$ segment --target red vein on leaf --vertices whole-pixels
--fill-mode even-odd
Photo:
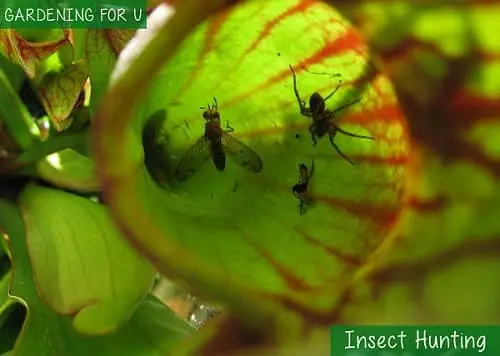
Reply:
[[[229,78],[237,70],[245,58],[247,58],[252,52],[256,50],[260,43],[262,43],[265,39],[271,35],[273,29],[280,23],[286,19],[300,12],[305,12],[308,8],[319,3],[316,1],[306,0],[302,0],[297,4],[276,17],[269,22],[267,22],[260,34],[240,56],[231,67],[231,68],[226,74]],[[212,89],[212,91],[218,91],[218,88],[222,85],[222,81],[217,85],[217,89]]]
[[[445,206],[447,199],[445,196],[438,196],[431,198],[425,199],[414,196],[409,198],[408,204],[411,208],[419,211],[423,213],[435,213],[440,210],[442,210]]]
[[[464,158],[482,167],[487,170],[492,174],[499,178],[500,178],[500,160],[496,159],[492,159],[486,155],[484,151],[476,145],[471,143],[462,142],[456,146],[457,152],[457,159]]]
[[[413,36],[408,36],[402,41],[389,48],[380,48],[379,51],[386,62],[387,61],[397,61],[413,58],[416,51],[427,51],[441,56],[443,61],[451,61],[450,57],[444,55],[438,43],[426,42]],[[467,53],[467,57],[474,58],[479,61],[488,62],[497,61],[500,57],[498,53],[493,53],[478,49],[472,49]]]
[[[321,49],[312,56],[304,60],[297,65],[303,67],[307,67],[314,64],[320,63],[324,59],[330,56],[351,50],[355,50],[358,51],[364,47],[363,40],[357,32],[353,30],[346,30],[342,35],[338,37],[334,40],[329,42]],[[364,50],[362,50],[360,54],[364,55]]]
[[[311,245],[315,247],[319,247],[336,259],[343,263],[347,265],[353,265],[357,266],[363,263],[363,259],[353,254],[352,254],[341,251],[340,248],[325,244],[325,243],[317,239],[310,234],[304,230],[296,226],[291,224],[287,221],[285,221],[274,216],[273,219],[275,222],[279,222],[285,230],[290,230],[294,231],[301,237]],[[332,227],[329,223],[328,228],[333,234],[337,231],[341,231],[348,234],[355,236],[359,230],[350,229],[342,224]],[[290,194],[289,188],[286,193]],[[273,214],[270,210],[268,214]]]
[[[102,30],[104,36],[107,42],[116,56],[118,56],[123,49],[130,40],[135,34],[136,30],[126,29],[113,29],[111,30]]]
[[[429,272],[444,268],[458,261],[462,261],[467,258],[490,256],[497,257],[500,251],[500,239],[493,235],[491,239],[472,237],[465,242],[449,249],[449,250],[438,252],[428,258],[416,262],[391,265],[377,272],[370,276],[371,283],[377,289],[379,294],[385,289],[396,283],[409,282],[413,282],[423,279]],[[271,295],[270,298],[275,299],[286,308],[303,316],[310,325],[324,325],[341,324],[344,311],[348,305],[352,305],[355,301],[353,297],[351,289],[344,289],[341,294],[335,306],[329,310],[324,311],[316,310],[294,300],[289,296],[285,295]]]
[[[232,71],[241,64],[242,61],[248,56],[257,48],[259,44],[269,36],[276,25],[288,18],[300,12],[304,12],[310,7],[318,4],[318,2],[309,0],[304,0],[306,1],[301,1],[278,16],[274,18],[265,25],[257,39],[251,44],[237,60],[235,64],[232,68]]]
[[[355,162],[360,163],[367,163],[372,165],[385,166],[406,166],[408,162],[408,155],[406,154],[386,156],[377,155],[359,155],[355,156],[351,155],[350,156]]]
[[[352,299],[350,290],[343,290],[336,304],[333,308],[324,311],[315,309],[309,305],[305,305],[299,302],[294,300],[288,295],[272,295],[269,297],[277,301],[286,308],[302,316],[307,321],[307,330],[312,330],[310,329],[319,326],[317,325],[330,326],[339,323],[343,311]]]
[[[343,252],[339,249],[321,242],[305,231],[296,227],[294,230],[295,231],[310,244],[319,247],[329,254],[333,256],[334,258],[339,260],[345,263],[345,264],[357,266],[363,264],[363,259],[355,255],[349,254]]]
[[[414,262],[407,262],[392,264],[374,273],[370,278],[373,284],[379,288],[383,286],[387,287],[391,284],[417,280],[423,278],[428,274],[451,265],[459,261],[463,261],[468,258],[483,257],[488,256],[497,257],[500,252],[500,238],[495,235],[490,237],[482,236],[473,236],[461,243],[459,243],[443,251],[437,251],[430,256],[421,260]]]
[[[384,201],[373,203],[360,200],[348,199],[328,195],[319,193],[315,193],[314,196],[315,201],[324,203],[333,210],[341,211],[343,210],[352,216],[361,220],[369,221],[377,223],[382,228],[386,228],[396,222],[404,206],[397,204],[398,200],[394,202],[388,201]],[[261,177],[254,177],[251,182],[259,185],[263,185],[274,188],[279,192],[290,195],[290,187],[283,184],[278,184],[274,180]]]
[[[308,66],[319,63],[324,59],[330,56],[349,50],[355,49],[355,45],[359,46],[362,44],[361,39],[357,33],[353,31],[345,31],[341,37],[339,37],[332,41],[328,42],[325,46],[308,58],[307,58],[295,66],[298,68],[297,72],[299,72]],[[279,82],[288,77],[291,77],[291,73],[289,68],[284,68],[281,72],[270,78],[265,82],[261,84],[249,91],[233,98],[220,105],[222,107],[230,107],[241,101],[242,101],[255,94],[266,89],[270,86]]]
[[[316,200],[321,201],[325,203],[332,208],[336,210],[344,210],[351,215],[361,219],[368,219],[379,222],[382,224],[390,224],[395,221],[400,211],[400,207],[394,206],[389,206],[385,203],[379,203],[377,204],[360,201],[354,201],[336,197],[321,195],[315,195]]]
[[[183,86],[176,95],[172,101],[174,102],[178,101],[180,97],[184,94],[189,87],[191,87],[194,81],[198,76],[205,62],[204,60],[207,55],[214,47],[215,40],[217,35],[221,29],[226,19],[231,13],[235,9],[231,8],[232,9],[227,9],[221,13],[214,19],[210,22],[206,31],[203,47],[200,52],[198,56],[196,66],[191,72],[189,77]]]
[[[290,197],[290,199],[294,198],[292,194],[290,189],[291,187],[286,185],[283,183],[277,184],[274,180],[268,179],[259,178],[259,179],[250,180],[250,182],[257,185],[261,185],[266,184],[266,186],[271,187],[276,190],[277,193],[285,195]],[[380,192],[381,190],[392,191],[399,193],[401,192],[401,188],[394,184],[388,183],[360,183],[358,184],[350,182],[352,183],[343,183],[344,186],[348,187],[354,185],[358,187],[366,187],[367,189],[376,190]],[[353,229],[347,229],[342,225],[333,227],[333,225],[329,224],[330,229],[342,231],[348,233],[353,233]],[[316,201],[324,201],[331,197],[326,194],[316,193],[313,196]],[[345,207],[339,204],[338,206],[340,211]],[[386,205],[394,203],[385,201],[383,203]],[[339,198],[332,198],[335,199],[341,199]],[[369,218],[373,218],[370,215]],[[294,227],[288,227],[289,229]],[[398,208],[394,208],[395,210]]]
[[[68,42],[70,31],[64,29],[64,37],[59,40],[48,42],[36,43],[24,40],[18,33],[14,31],[13,34],[20,56],[24,60],[29,59],[29,55],[34,55],[35,58],[39,60],[50,54],[66,43]]]
[[[349,156],[357,165],[368,164],[372,166],[387,167],[405,167],[409,162],[409,156],[403,152],[398,154],[392,153],[389,155],[384,156],[377,154],[353,154],[349,152]],[[336,151],[332,147],[330,153],[314,153],[315,160],[328,160],[338,162],[345,162],[344,158],[338,155]],[[282,156],[299,156],[305,152],[301,151],[291,151],[288,149],[276,150],[274,154]],[[331,147],[329,142],[322,143],[321,140],[317,145],[326,145]]]
[[[305,280],[293,274],[278,262],[274,258],[271,253],[261,246],[255,242],[253,238],[246,233],[243,233],[248,244],[252,246],[272,267],[275,271],[290,289],[296,291],[308,291],[313,288],[311,285],[307,284]]]
[[[369,111],[368,109],[362,112],[350,113],[341,116],[338,124],[342,127],[342,124],[359,124],[360,126],[380,124],[386,127],[390,124],[394,124],[399,123],[403,120],[403,116],[398,116],[399,110],[374,109],[376,111]],[[302,123],[292,123],[281,126],[271,126],[267,128],[244,131],[238,132],[238,137],[256,137],[269,135],[271,136],[293,131],[301,131],[308,136],[307,129],[311,124],[310,119],[304,117]],[[405,135],[400,138],[395,139],[378,135],[376,135],[376,140],[383,140],[387,142],[403,142]]]
[[[405,40],[398,43],[392,47],[388,48],[380,49],[382,55],[386,60],[391,61],[398,59],[403,59],[408,56],[412,56],[414,51],[417,49],[420,50],[427,50],[434,53],[441,53],[441,52],[437,45],[433,43],[425,42],[412,36],[408,36]]]
[[[498,119],[498,114],[500,111],[500,98],[488,98],[480,96],[464,90],[453,96],[448,103],[448,108],[449,116],[453,118],[455,125],[466,126],[463,128],[468,129],[478,121],[485,121],[489,120],[493,121]]]
[[[386,127],[391,124],[401,123],[404,122],[405,118],[403,114],[399,108],[395,105],[390,104],[382,106],[374,107],[369,107],[365,106],[359,111],[349,111],[349,114],[342,118],[341,122],[350,123],[355,123],[364,124],[377,122],[376,123],[382,124]],[[342,113],[337,115],[337,119],[339,116],[343,116]]]

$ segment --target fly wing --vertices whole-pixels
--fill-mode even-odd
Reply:
[[[201,136],[196,142],[181,158],[176,168],[175,175],[176,179],[181,182],[185,182],[190,178],[200,169],[210,156],[210,149],[209,140],[205,136]]]
[[[226,132],[223,132],[222,137],[222,144],[226,152],[233,161],[242,167],[254,172],[258,173],[262,171],[263,165],[262,161],[258,155],[249,147],[232,136]]]
[[[309,209],[314,207],[314,201],[309,197],[307,193],[300,198],[299,197],[300,201],[299,207],[300,215],[305,215],[309,210]]]
[[[301,201],[299,205],[299,213],[300,215],[304,215],[308,212],[309,208],[309,206],[306,201]]]

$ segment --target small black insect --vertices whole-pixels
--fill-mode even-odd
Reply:
[[[312,177],[314,173],[314,161],[312,161],[310,172],[308,168],[304,163],[299,163],[299,179],[297,184],[292,187],[292,191],[295,196],[299,201],[299,209],[300,215],[304,215],[307,211],[309,207],[312,207],[312,201],[308,192],[309,181]]]
[[[301,114],[304,116],[312,119],[312,123],[308,128],[313,142],[313,146],[316,146],[318,139],[328,134],[330,143],[340,156],[352,164],[355,163],[343,153],[335,143],[334,139],[337,133],[341,133],[348,136],[373,140],[374,138],[370,136],[359,135],[343,130],[332,121],[336,113],[360,101],[359,98],[332,111],[326,108],[326,101],[335,94],[341,85],[340,83],[327,97],[323,98],[319,93],[315,92],[309,97],[309,107],[306,107],[306,103],[301,98],[297,88],[296,75],[292,66],[290,65],[290,69],[292,72],[293,78],[294,92],[298,102]]]
[[[259,156],[249,147],[230,135],[229,133],[234,131],[227,122],[226,131],[221,126],[220,121],[220,117],[216,98],[213,98],[215,104],[200,108],[204,109],[203,116],[205,120],[205,133],[196,142],[184,155],[180,160],[177,166],[175,174],[177,180],[181,182],[187,181],[195,172],[199,170],[208,159],[211,156],[215,166],[218,171],[223,171],[226,166],[226,154],[227,152],[234,162],[247,169],[256,173],[262,172],[263,164]]]

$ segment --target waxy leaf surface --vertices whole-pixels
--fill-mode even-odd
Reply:
[[[200,283],[196,287],[233,304],[242,284],[262,301],[277,303],[314,325],[333,323],[340,289],[385,241],[401,211],[408,150],[408,134],[390,82],[371,62],[370,54],[358,33],[333,9],[320,1],[282,1],[244,1],[201,24],[188,36],[168,63],[158,71],[163,58],[152,51],[169,51],[162,45],[175,43],[174,39],[164,38],[168,23],[157,33],[139,33],[121,53],[109,91],[103,100],[94,132],[101,178],[105,178],[105,194],[117,221],[164,272]],[[227,120],[234,129],[233,136],[253,149],[262,159],[265,168],[258,174],[248,172],[229,159],[225,172],[217,172],[210,160],[186,183],[179,183],[172,178],[177,161],[205,131],[201,107],[212,103],[212,96],[217,98],[223,126]],[[344,130],[376,137],[373,141],[338,135],[336,142],[357,164],[353,166],[340,157],[324,137],[314,148],[308,130],[310,119],[301,116],[293,90],[290,63],[295,68],[300,91],[305,101],[316,90],[326,97],[338,83],[338,79],[316,73],[341,74],[342,86],[327,104],[332,110],[359,97],[362,101],[337,114],[335,121]],[[317,204],[306,215],[300,216],[291,188],[297,181],[299,162],[309,164],[314,158],[315,172],[311,182],[311,192]],[[142,130],[151,116],[157,117],[158,112],[165,112],[164,124],[156,127],[157,139],[141,145]],[[164,171],[161,186],[154,181],[142,162],[152,154]],[[225,291],[203,279],[212,273],[213,281],[225,276]],[[142,101],[134,112],[129,111],[140,93]],[[175,266],[164,256],[176,257],[183,265]],[[172,27],[178,26],[182,13],[172,18]],[[122,129],[126,123],[132,131]]]

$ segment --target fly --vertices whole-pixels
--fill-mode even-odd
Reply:
[[[214,105],[208,105],[200,108],[205,110],[202,115],[205,120],[205,132],[185,154],[181,158],[177,166],[175,174],[177,180],[181,182],[185,182],[197,172],[210,157],[218,171],[223,171],[226,166],[226,153],[236,163],[240,166],[255,173],[262,172],[263,164],[259,156],[249,147],[229,134],[235,130],[230,127],[228,121],[225,130],[221,127],[217,101],[214,96]]]
[[[299,163],[299,176],[298,183],[292,187],[292,191],[295,196],[299,201],[299,211],[300,215],[304,215],[307,211],[309,207],[312,207],[313,203],[308,191],[309,182],[312,177],[314,173],[314,161],[312,161],[310,172],[308,168],[304,163]]]
[[[298,102],[301,114],[306,117],[311,118],[312,122],[308,129],[312,136],[313,146],[316,146],[318,139],[328,134],[330,143],[340,156],[352,164],[355,163],[341,151],[334,141],[336,134],[341,133],[345,135],[353,137],[373,140],[374,137],[355,134],[342,129],[333,122],[336,113],[360,101],[360,99],[357,99],[352,102],[343,105],[332,111],[326,108],[326,101],[335,94],[341,85],[340,82],[337,86],[327,97],[323,98],[318,92],[314,92],[309,99],[309,107],[306,107],[306,103],[301,98],[297,88],[296,75],[292,66],[290,65],[290,69],[292,72],[293,78],[294,92]]]

